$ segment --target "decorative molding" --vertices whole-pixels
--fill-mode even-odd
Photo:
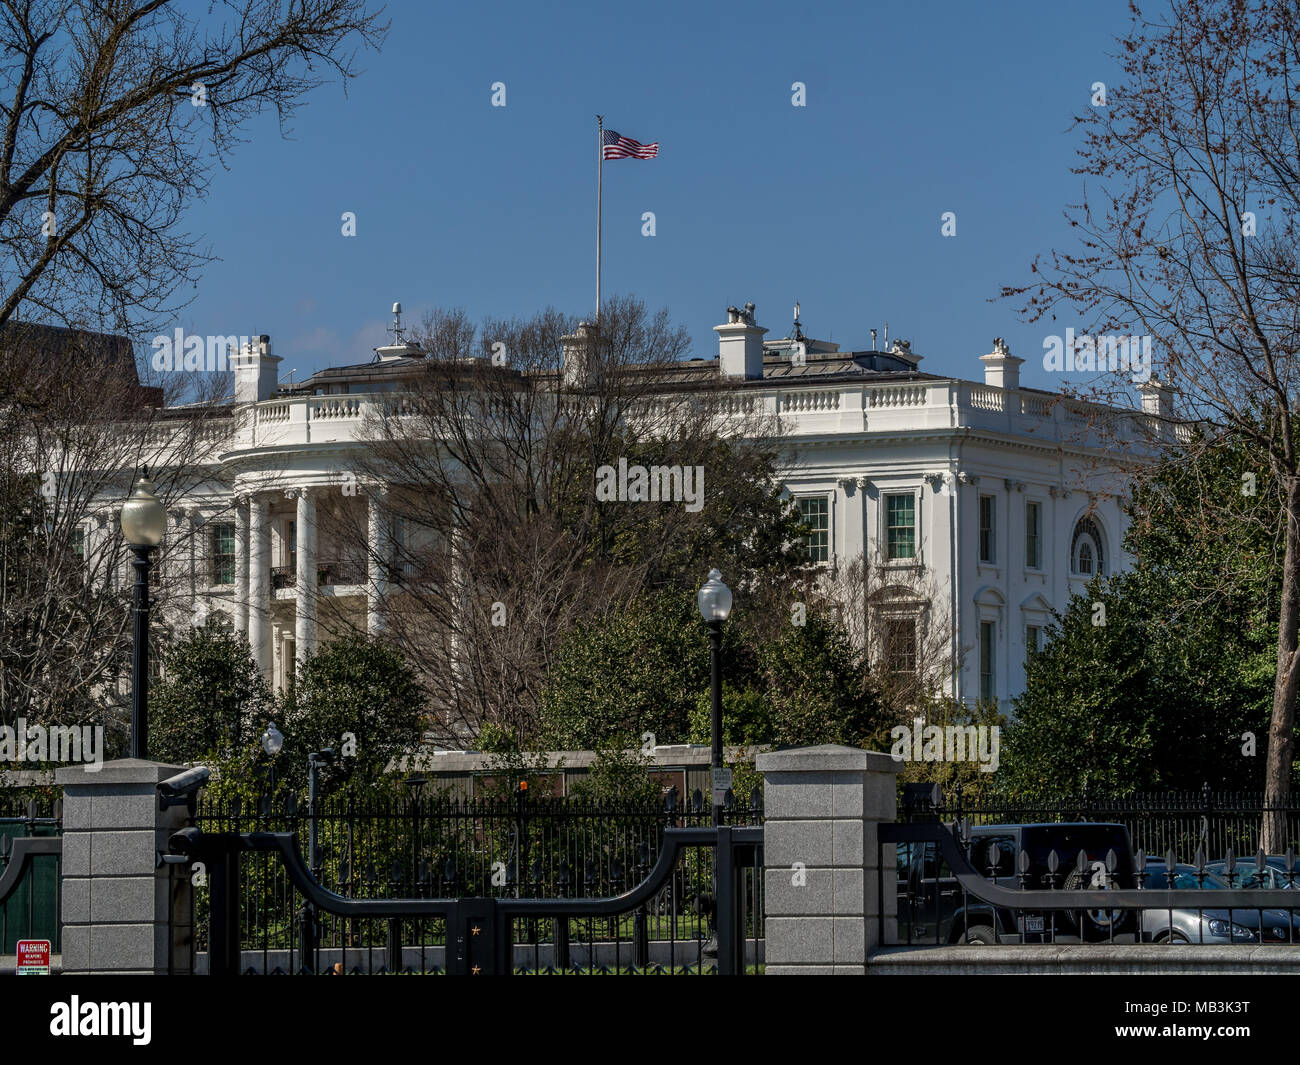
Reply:
[[[964,485],[978,485],[980,478],[978,475],[971,474],[965,471],[962,471],[957,474],[957,481]]]
[[[1025,482],[1013,479],[1007,478],[1004,483],[1007,490],[1012,491],[1023,492],[1026,486]]]

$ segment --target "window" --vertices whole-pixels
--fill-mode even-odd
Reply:
[[[994,622],[980,622],[979,635],[979,665],[980,673],[979,682],[980,700],[991,702],[996,699],[996,688],[994,666]]]
[[[915,516],[915,496],[911,494],[897,494],[886,496],[886,538],[887,560],[913,559],[916,553]]]
[[[1041,503],[1031,501],[1026,503],[1026,520],[1025,565],[1029,568],[1037,569],[1041,568]]]
[[[72,554],[80,564],[85,562],[85,531],[83,527],[78,526],[71,531],[70,548]]]
[[[1042,631],[1040,626],[1034,625],[1027,625],[1025,629],[1025,642],[1027,655],[1032,655],[1037,653],[1042,650]]]
[[[826,497],[798,498],[797,503],[803,524],[810,528],[811,534],[803,539],[807,560],[816,563],[829,562],[829,502]]]
[[[212,531],[212,584],[217,585],[233,585],[235,581],[235,526],[231,523],[214,524]]]
[[[981,562],[991,563],[995,562],[995,524],[996,502],[995,496],[981,495],[979,499],[979,558]]]
[[[289,520],[286,524],[286,529],[285,544],[287,555],[287,565],[291,573],[296,573],[297,552],[296,545],[296,520]]]
[[[1104,557],[1100,529],[1093,519],[1085,516],[1076,524],[1071,543],[1071,569],[1074,574],[1087,577],[1105,573]]]
[[[916,672],[917,639],[916,632],[916,623],[914,618],[886,618],[883,625],[884,647],[884,655],[887,668],[892,675],[909,676]]]

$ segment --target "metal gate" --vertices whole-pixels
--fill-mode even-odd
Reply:
[[[37,802],[27,802],[25,815],[0,817],[0,954],[15,954],[18,939],[48,939],[53,953],[61,953],[61,878],[62,830],[60,804],[57,800],[47,816],[39,816]]]
[[[190,827],[173,838],[171,862],[196,872],[195,971],[285,973],[378,972],[488,973],[557,971],[755,972],[762,961],[762,827],[759,795],[746,806],[729,802],[723,827],[708,826],[709,810],[698,793],[681,806],[672,794],[658,807],[515,799],[505,804],[454,802],[296,804],[292,799],[204,803]]]

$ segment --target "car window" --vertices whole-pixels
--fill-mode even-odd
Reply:
[[[927,880],[950,878],[952,874],[947,862],[942,856],[937,854],[937,846],[934,842],[925,843],[925,853],[921,876]]]
[[[986,876],[1008,877],[1014,875],[1017,869],[1016,858],[1016,840],[1012,834],[979,836],[972,840],[970,855],[971,864],[979,874]],[[999,851],[996,868],[992,868],[991,854],[994,843]]]
[[[1207,871],[1203,883],[1197,874],[1187,870],[1180,869],[1175,872],[1173,890],[1223,890],[1227,889],[1227,883]],[[1166,865],[1150,866],[1145,871],[1143,887],[1148,890],[1168,890],[1170,886]]]

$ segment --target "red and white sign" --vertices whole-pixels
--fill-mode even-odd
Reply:
[[[47,940],[17,940],[16,975],[50,975],[51,942]]]

